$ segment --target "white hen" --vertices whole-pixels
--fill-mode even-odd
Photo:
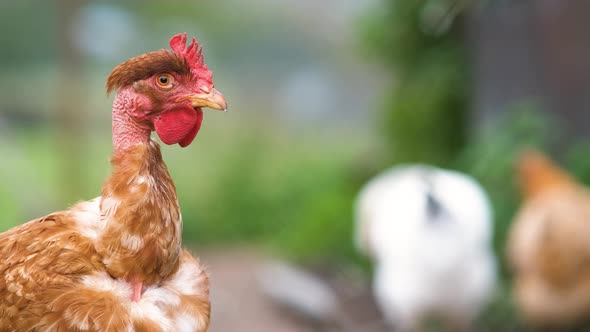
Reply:
[[[496,262],[491,248],[492,214],[489,202],[483,190],[472,178],[457,172],[419,165],[392,168],[368,182],[359,194],[356,210],[356,237],[358,248],[373,259],[375,266],[373,290],[377,303],[388,322],[403,332],[416,330],[426,316],[434,315],[443,319],[456,328],[467,328],[481,310],[490,297],[496,281]]]

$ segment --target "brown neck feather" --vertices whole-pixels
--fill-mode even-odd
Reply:
[[[174,184],[162,159],[159,146],[149,139],[144,143],[140,143],[115,152],[112,159],[113,170],[102,189],[101,213],[106,219],[106,226],[101,238],[97,245],[97,250],[102,257],[108,272],[114,277],[129,280],[137,277],[146,284],[155,284],[177,270],[181,243],[181,217]]]

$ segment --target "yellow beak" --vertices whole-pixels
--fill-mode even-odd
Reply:
[[[193,108],[206,107],[211,108],[211,109],[223,111],[227,111],[227,103],[225,99],[221,93],[215,89],[211,89],[210,93],[204,94],[195,94],[188,97],[192,104]]]

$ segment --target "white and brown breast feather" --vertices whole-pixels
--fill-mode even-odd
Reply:
[[[113,173],[103,186],[102,196],[90,201],[79,203],[67,211],[57,212],[24,224],[0,235],[0,331],[19,331],[23,330],[54,331],[206,331],[209,321],[208,279],[200,264],[185,250],[181,249],[181,219],[174,185],[163,162],[157,144],[151,142],[135,146],[113,158]],[[131,300],[131,287],[128,281],[133,277],[138,278],[144,285],[142,297],[137,303]]]

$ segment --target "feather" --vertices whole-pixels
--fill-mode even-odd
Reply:
[[[509,233],[507,255],[514,274],[514,293],[520,313],[529,323],[535,326],[566,329],[584,321],[590,313],[590,241],[590,191],[538,151],[527,151],[521,155],[518,165],[518,174],[524,198],[521,208],[515,217]]]
[[[123,157],[113,159],[114,170],[110,179],[104,184],[102,196],[92,201],[79,203],[69,210],[51,214],[24,224],[0,235],[0,319],[0,330],[30,330],[119,331],[131,330],[142,331],[145,327],[150,331],[188,331],[205,331],[209,321],[208,281],[206,274],[198,262],[186,251],[180,251],[180,217],[173,184],[162,161],[158,145],[152,142],[147,145],[138,147]],[[126,280],[130,274],[139,275],[147,287],[139,303],[130,301],[130,285]],[[126,182],[132,178],[136,180],[131,186]],[[159,179],[144,180],[151,176]],[[128,237],[134,231],[135,237]],[[167,183],[153,186],[149,184]]]
[[[116,67],[107,80],[107,92],[121,88],[113,104],[113,145],[112,172],[103,185],[100,198],[78,203],[69,210],[53,213],[0,234],[0,331],[207,331],[210,312],[208,277],[198,261],[181,247],[182,221],[175,186],[163,161],[159,146],[149,138],[155,119],[162,111],[157,103],[165,103],[170,109],[183,108],[197,112],[186,98],[158,99],[164,90],[149,89],[146,79],[157,73],[171,72],[178,77],[186,78],[192,94],[202,92],[203,87],[213,86],[211,81],[201,82],[198,77],[192,77],[196,68],[207,75],[200,49],[194,40],[185,51],[186,35],[171,40],[172,51],[162,50],[145,54],[129,60]],[[182,147],[190,142],[184,140],[179,143]]]
[[[418,328],[423,319],[432,314],[467,328],[489,299],[496,280],[495,260],[491,248],[492,221],[491,210],[486,195],[476,182],[467,176],[459,173],[420,165],[393,168],[379,175],[366,184],[359,194],[356,209],[357,240],[359,247],[373,259],[375,266],[373,289],[375,297],[384,316],[390,323],[404,331],[410,331]]]

